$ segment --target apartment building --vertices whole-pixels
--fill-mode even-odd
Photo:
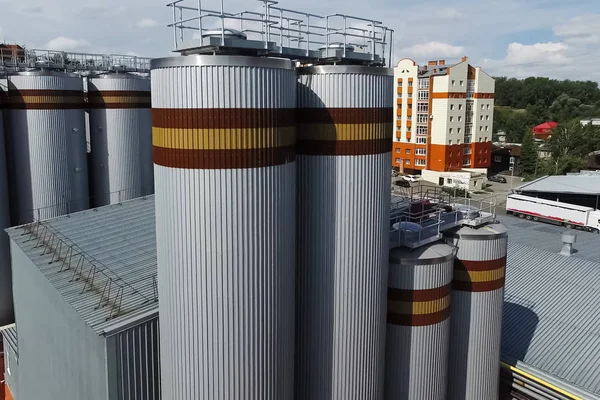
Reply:
[[[492,134],[495,81],[480,68],[469,65],[467,57],[463,57],[461,62],[454,64],[447,64],[445,60],[431,61],[425,66],[420,66],[410,59],[401,59],[395,68],[396,98],[394,109],[396,131],[393,147],[393,166],[398,167],[405,172],[414,173],[425,169],[442,172],[474,168],[478,169],[490,167],[491,159]]]

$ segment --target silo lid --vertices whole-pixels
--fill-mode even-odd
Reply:
[[[335,43],[331,43],[327,46],[323,46],[318,49],[321,51],[322,51],[328,48],[331,49],[344,49],[344,44],[341,42],[333,42]],[[351,52],[355,50],[355,48],[353,46],[349,45],[345,45],[346,51]]]
[[[390,263],[397,264],[416,264],[420,265],[435,264],[447,261],[454,257],[454,251],[452,247],[442,242],[424,246],[414,249],[410,249],[399,247],[395,248],[390,251],[389,259]]]
[[[495,239],[508,236],[508,229],[505,225],[498,223],[494,223],[492,224],[484,225],[477,227],[464,226],[456,230],[443,234],[447,237],[454,238],[460,238],[474,240],[486,240]]]
[[[235,38],[245,40],[247,39],[247,35],[240,31],[234,29],[228,28],[223,29],[215,29],[207,30],[203,32],[202,37],[221,37],[222,33],[227,38]]]

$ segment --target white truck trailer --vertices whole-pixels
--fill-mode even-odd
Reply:
[[[596,210],[591,207],[587,207],[533,197],[516,194],[508,194],[506,205],[507,214],[512,214],[521,218],[525,218],[530,220],[541,221],[559,225],[563,225],[569,228],[578,228],[597,233],[600,232],[600,210]]]

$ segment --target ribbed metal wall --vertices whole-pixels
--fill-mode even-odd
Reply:
[[[85,209],[89,206],[85,130],[84,103],[81,77],[64,73],[35,71],[18,73],[8,77],[9,96],[8,127],[9,177],[12,224],[20,224],[30,222],[36,219],[46,219]]]
[[[190,399],[245,399],[284,400],[293,398],[295,231],[296,172],[294,115],[296,83],[295,73],[289,61],[235,56],[189,56],[177,58],[153,60],[151,73],[156,202],[156,215],[160,325],[162,397],[169,400]]]
[[[507,228],[499,223],[476,228],[464,227],[453,233],[447,234],[447,240],[458,248],[454,267],[453,288],[451,302],[451,329],[448,388],[448,400],[496,400],[499,395],[500,353],[502,313],[507,247]]]
[[[414,400],[418,399],[437,400],[446,400],[447,376],[450,324],[450,302],[454,255],[453,248],[445,244],[435,244],[414,250],[395,248],[390,251],[390,263],[389,268],[385,379],[385,400]]]
[[[128,74],[103,74],[90,77],[88,83],[88,94],[91,150],[90,171],[91,178],[90,189],[93,196],[91,203],[95,207],[118,202],[154,193],[153,178],[152,145],[152,124],[150,104],[150,79]]]
[[[117,379],[118,400],[160,400],[160,365],[159,340],[159,322],[157,317],[117,334],[110,338],[115,340]]]
[[[296,347],[296,400],[318,400],[381,399],[383,395],[385,323],[389,239],[390,184],[393,89],[392,72],[384,68],[326,66],[299,69],[298,98],[298,207]]]
[[[7,175],[6,154],[3,125],[4,126],[3,116],[6,103],[6,95],[7,83],[6,79],[0,79],[0,326],[6,325],[14,322],[11,269],[11,262],[8,236],[4,230],[10,226],[9,192],[8,189]]]

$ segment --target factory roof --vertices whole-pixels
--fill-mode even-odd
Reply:
[[[156,276],[157,272],[154,200],[152,196],[89,210],[35,224],[7,229],[11,239],[19,246],[66,301],[97,334],[104,334],[125,324],[131,319],[157,311],[157,297]]]
[[[499,215],[497,217],[498,221],[506,225],[509,230],[509,241],[542,250],[546,250],[551,253],[558,254],[562,247],[561,234],[566,231],[566,228],[559,226],[521,219],[514,216],[509,216]],[[576,251],[570,258],[592,261],[600,264],[600,238],[598,234],[578,230],[574,231],[577,236],[574,246]]]
[[[588,175],[562,175],[558,176],[545,176],[537,179],[531,182],[526,183],[515,189],[517,191],[537,192],[558,193],[570,193],[592,195],[600,195],[600,176]]]
[[[572,257],[566,257],[547,250],[531,247],[519,242],[509,228],[509,238],[505,298],[502,331],[502,361],[526,368],[530,366],[535,371],[541,371],[559,383],[560,387],[586,399],[599,398],[600,394],[600,371],[597,367],[600,355],[600,266],[598,262]],[[546,239],[557,236],[547,234]]]

